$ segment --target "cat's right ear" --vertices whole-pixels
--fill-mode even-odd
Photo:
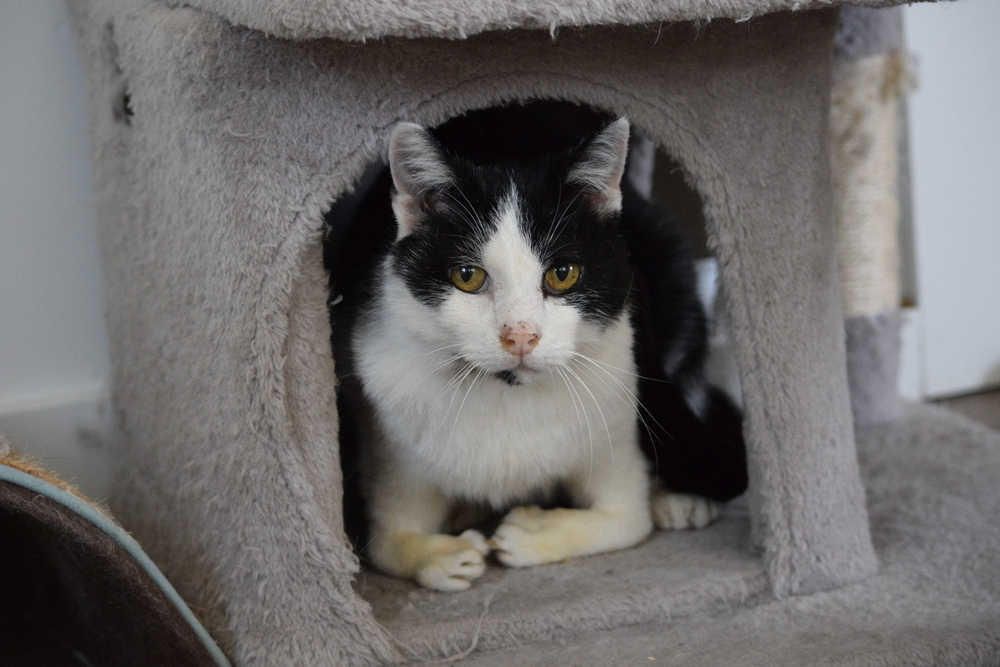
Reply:
[[[630,123],[624,118],[618,118],[603,129],[583,148],[570,169],[567,178],[567,182],[584,187],[586,198],[600,213],[613,214],[619,212],[622,204],[620,184],[624,172],[627,155],[630,130]]]
[[[411,233],[427,213],[438,201],[443,191],[454,183],[454,174],[447,161],[440,145],[425,128],[413,123],[399,123],[392,132],[389,149],[389,165],[394,187],[392,207],[399,226],[398,239]]]

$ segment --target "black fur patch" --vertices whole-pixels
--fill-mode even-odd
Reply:
[[[494,374],[494,377],[499,380],[504,382],[510,386],[518,386],[521,384],[516,375],[511,370],[503,370]]]
[[[391,251],[393,269],[401,276],[413,295],[428,306],[438,306],[453,287],[449,277],[451,268],[463,264],[478,264],[481,250],[495,230],[498,209],[513,190],[517,193],[524,232],[544,267],[571,260],[583,267],[581,279],[565,293],[546,297],[565,299],[592,321],[607,322],[617,317],[626,306],[632,281],[627,247],[618,227],[618,216],[600,215],[591,207],[578,186],[566,185],[565,178],[576,151],[569,150],[554,156],[544,156],[532,161],[477,164],[448,151],[449,164],[457,176],[455,185],[442,191],[434,208],[424,212],[413,233],[402,239]]]

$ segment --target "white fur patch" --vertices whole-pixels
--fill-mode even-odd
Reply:
[[[714,521],[718,515],[718,507],[716,503],[704,497],[678,493],[658,489],[652,495],[651,506],[654,520],[656,527],[662,530],[679,530],[705,527]]]
[[[440,308],[440,321],[454,340],[460,344],[458,350],[463,358],[477,367],[491,373],[506,371],[513,372],[522,383],[530,383],[557,367],[565,365],[572,356],[574,342],[582,322],[579,312],[561,299],[546,298],[542,288],[542,277],[547,267],[541,265],[522,229],[517,195],[512,191],[498,209],[495,220],[496,230],[484,245],[481,255],[475,261],[488,273],[488,285],[482,292],[470,294],[455,290]],[[508,353],[500,342],[501,331],[517,324],[531,325],[541,335],[531,354],[522,359]]]

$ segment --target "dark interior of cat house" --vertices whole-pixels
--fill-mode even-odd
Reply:
[[[521,641],[536,639],[533,619],[547,617],[549,629],[562,624],[597,629],[661,618],[663,613],[682,616],[714,609],[723,604],[744,603],[765,593],[767,584],[762,565],[750,543],[750,523],[742,497],[721,505],[719,519],[703,529],[659,531],[633,548],[529,568],[507,568],[489,557],[487,571],[466,591],[457,594],[434,592],[405,579],[388,576],[369,566],[363,548],[369,541],[358,454],[364,443],[357,412],[365,407],[345,400],[343,391],[338,398],[346,530],[365,565],[355,584],[358,594],[371,604],[376,618],[393,634],[409,657],[458,654],[470,648],[506,643],[503,637],[518,636]],[[330,275],[330,307],[339,382],[351,381],[349,320],[359,291],[371,290],[370,268],[396,239],[396,226],[374,222],[388,218],[391,178],[386,163],[375,163],[356,184],[355,191],[337,201],[326,216],[325,263]],[[701,197],[686,183],[682,167],[642,136],[641,128],[632,128],[623,189],[664,209],[681,236],[696,270],[699,296],[708,316],[706,378],[738,402],[739,385],[725,339],[725,328],[716,303],[716,264],[707,245]],[[612,117],[582,105],[545,101],[472,111],[430,131],[445,149],[479,164],[569,151],[607,125]],[[465,515],[449,524],[456,534],[470,522],[489,536],[503,514],[477,512],[467,524]],[[440,643],[424,647],[423,629],[432,626]],[[546,499],[553,505],[568,504],[567,498],[557,495]],[[740,474],[745,488],[745,460],[739,460]],[[727,499],[734,494],[723,490],[715,495]]]

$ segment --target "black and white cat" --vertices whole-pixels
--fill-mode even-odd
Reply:
[[[527,566],[629,547],[645,539],[655,524],[664,528],[702,526],[713,520],[714,506],[702,496],[725,500],[745,490],[746,472],[739,411],[702,378],[707,333],[690,257],[666,221],[621,186],[629,139],[629,122],[618,118],[570,150],[526,159],[478,163],[449,151],[426,129],[406,122],[395,127],[390,142],[388,174],[355,213],[357,222],[332,259],[334,288],[344,299],[332,309],[338,369],[343,442],[357,440],[344,455],[347,495],[355,483],[367,507],[367,555],[376,568],[442,591],[462,590],[483,573],[488,552],[508,566]],[[503,512],[489,540],[476,529],[463,530],[459,510],[470,507]],[[539,506],[560,494],[569,501],[560,507]]]

